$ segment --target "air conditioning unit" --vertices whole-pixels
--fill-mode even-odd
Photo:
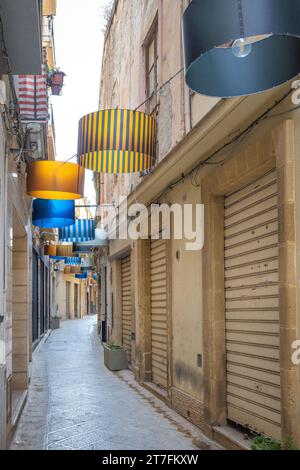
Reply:
[[[39,123],[26,123],[26,130],[28,134],[27,143],[28,159],[38,160],[45,159],[46,155],[45,155],[47,147],[47,143],[45,139],[44,125]]]

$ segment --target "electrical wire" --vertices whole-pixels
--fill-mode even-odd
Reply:
[[[201,168],[206,165],[219,165],[223,164],[226,160],[226,158],[216,162],[211,162],[212,159],[217,156],[221,152],[229,147],[236,142],[242,143],[241,139],[246,137],[264,120],[282,116],[283,115],[290,113],[300,108],[300,106],[295,107],[284,111],[278,114],[270,115],[270,112],[274,109],[280,104],[288,97],[294,92],[294,90],[290,90],[283,95],[280,99],[276,100],[274,104],[270,107],[248,126],[244,131],[240,133],[228,142],[223,145],[215,151],[204,160],[200,162],[187,173],[182,175],[180,179],[171,184],[161,193],[154,199],[159,203],[162,198],[169,192],[173,190],[178,184],[184,181],[187,177],[191,177],[191,183],[195,188],[199,188],[202,184],[197,182],[197,177]]]
[[[135,112],[139,110],[139,109],[150,101],[153,97],[157,95],[170,83],[180,74],[184,71],[184,67],[183,67],[172,76],[162,85],[156,90],[137,107],[134,110]]]
[[[2,56],[7,62],[9,82],[14,104],[14,116],[17,122],[17,126],[13,128],[18,138],[20,147],[23,147],[24,143],[24,134],[21,122],[19,105],[17,96],[13,79],[13,75],[10,61],[6,44],[5,40],[4,27],[2,17],[0,13],[0,35],[2,46]]]
[[[162,85],[147,98],[138,106],[134,109],[134,112],[138,111],[141,107],[148,103],[154,96],[158,94],[170,83],[180,74],[184,71],[184,67],[179,70],[172,76]],[[74,155],[62,163],[62,165],[66,163],[67,163],[73,159],[78,157],[78,154],[76,154]]]

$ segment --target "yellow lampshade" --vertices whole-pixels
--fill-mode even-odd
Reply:
[[[81,270],[80,266],[70,266],[71,269],[70,270],[71,274],[81,274]]]
[[[28,164],[27,169],[27,194],[32,197],[41,199],[60,200],[69,200],[82,199],[84,192],[84,170],[80,165],[58,161],[39,161]]]
[[[44,255],[47,256],[56,256],[57,254],[57,246],[55,245],[45,245],[44,248]]]
[[[73,243],[69,244],[63,245],[57,245],[57,255],[60,256],[68,257],[72,257],[73,253]]]
[[[152,116],[138,111],[117,109],[115,110],[105,110],[93,113],[83,117],[79,123],[78,153],[80,165],[87,169],[97,172],[111,173],[115,174],[139,172],[149,169],[154,165],[156,154],[156,121]]]

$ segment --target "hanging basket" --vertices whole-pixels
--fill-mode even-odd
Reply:
[[[55,73],[54,71],[50,77],[50,83],[52,95],[56,96],[60,96],[64,85],[64,81],[65,73],[63,72],[56,71]]]
[[[52,95],[57,96],[61,96],[62,92],[62,86],[58,85],[53,85],[52,83],[51,87],[51,91]]]
[[[57,72],[53,72],[50,79],[51,81],[51,85],[55,85],[60,86],[62,87],[64,84],[64,80],[65,74],[64,72],[56,71]]]

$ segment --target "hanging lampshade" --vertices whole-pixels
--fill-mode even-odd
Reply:
[[[58,201],[43,199],[37,199],[33,201],[33,206],[32,221],[33,225],[43,228],[59,228],[68,226],[74,224],[75,220],[75,205],[74,201],[68,201],[62,200]]]
[[[75,266],[80,266],[81,264],[81,258],[79,257],[67,257],[66,260],[66,265]]]
[[[57,246],[55,245],[45,245],[44,248],[44,255],[47,256],[56,256],[57,252]]]
[[[84,116],[79,123],[78,151],[79,163],[85,168],[95,172],[112,173],[116,174],[123,173],[132,173],[146,170],[152,167],[155,161],[156,153],[156,122],[154,118],[147,114],[137,111],[115,109],[117,110],[103,110]]]
[[[71,243],[69,244],[57,245],[57,253],[59,256],[72,257],[73,251],[73,244]]]
[[[75,278],[78,279],[87,279],[87,273],[85,272],[86,273],[76,274],[75,273]]]
[[[65,257],[59,256],[50,256],[50,259],[54,261],[65,261]]]
[[[81,274],[81,270],[80,266],[70,266],[71,270],[69,271],[73,274]]]
[[[69,200],[82,199],[84,192],[84,170],[80,165],[58,161],[36,161],[27,165],[27,194],[36,198],[60,200]]]
[[[59,238],[61,242],[81,242],[93,240],[95,237],[95,221],[91,219],[77,219],[74,225],[64,227],[59,230]]]
[[[183,22],[183,36],[186,80],[187,84],[192,90],[205,95],[217,97],[230,97],[254,94],[277,86],[286,82],[296,76],[300,71],[300,2],[296,0],[224,0],[193,0],[184,13]]]

